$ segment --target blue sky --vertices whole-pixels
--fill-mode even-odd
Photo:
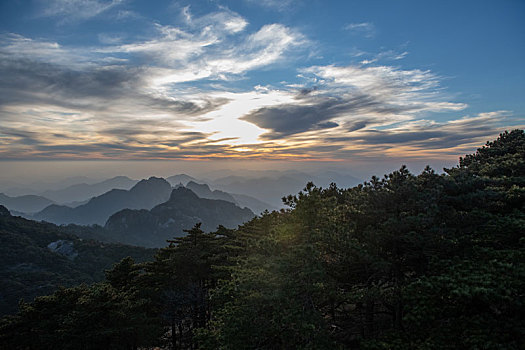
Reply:
[[[402,161],[449,160],[470,152],[505,129],[524,128],[525,56],[525,1],[340,1],[258,0],[212,1],[57,0],[14,1],[0,2],[0,160],[172,160],[214,160],[227,159],[362,163]]]

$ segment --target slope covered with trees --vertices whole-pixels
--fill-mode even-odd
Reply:
[[[0,326],[0,341],[14,349],[98,348],[131,349],[148,346],[162,346],[177,349],[520,349],[525,343],[524,297],[525,283],[525,135],[522,129],[504,133],[472,155],[461,158],[458,166],[439,174],[428,168],[415,176],[405,168],[349,189],[320,188],[310,183],[297,195],[283,198],[289,209],[262,215],[233,230],[220,227],[216,232],[204,233],[198,225],[160,250],[152,261],[139,264],[127,258],[108,271],[106,281],[92,286],[67,289],[24,305],[17,315],[2,319]]]
[[[61,286],[69,287],[82,283],[93,283],[104,279],[104,270],[109,268],[115,263],[128,256],[132,256],[138,261],[150,260],[154,253],[154,250],[115,244],[106,244],[91,240],[79,239],[74,233],[81,234],[86,231],[87,235],[91,233],[92,228],[72,227],[60,227],[47,223],[40,223],[18,217],[11,216],[5,207],[0,206],[0,315],[17,312],[18,303],[21,298],[28,302],[39,296],[51,293]]]

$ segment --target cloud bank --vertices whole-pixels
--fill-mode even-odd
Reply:
[[[255,27],[239,14],[225,8],[196,17],[188,6],[181,11],[182,22],[176,25],[153,22],[148,36],[114,39],[107,35],[98,35],[103,39],[99,45],[73,47],[41,38],[29,38],[16,33],[3,33],[0,39],[0,159],[223,159],[343,160],[399,156],[418,158],[457,154],[492,137],[512,112],[500,111],[469,116],[461,112],[468,106],[454,100],[443,91],[440,77],[428,70],[410,69],[378,64],[378,60],[346,65],[311,65],[298,63],[307,62],[313,43],[300,30],[277,23],[270,23]],[[57,0],[50,3],[43,15],[81,20],[99,16],[122,5],[123,1],[95,1]],[[240,84],[251,79],[251,74],[265,74],[276,67],[295,71],[295,82],[278,81],[265,86]],[[373,24],[365,22],[346,25],[345,30],[369,36],[375,33]],[[437,113],[445,113],[450,117],[438,122],[431,118]],[[264,6],[275,7],[276,3],[267,0]],[[391,60],[403,59],[405,51]]]

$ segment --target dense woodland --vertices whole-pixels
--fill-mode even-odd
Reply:
[[[197,224],[183,238],[175,238],[150,261],[139,263],[128,257],[107,271],[105,282],[62,289],[51,295],[37,298],[33,303],[21,303],[19,313],[3,318],[0,324],[0,344],[7,349],[135,349],[157,346],[176,349],[522,349],[525,342],[525,134],[521,129],[501,134],[499,138],[460,160],[459,165],[440,174],[427,167],[420,175],[411,174],[406,167],[353,188],[320,188],[310,183],[297,195],[283,198],[289,209],[264,214],[233,230],[220,227],[216,232],[204,233]]]
[[[102,237],[99,233],[101,228],[71,225],[65,226],[58,226],[48,223],[37,222],[18,217],[11,216],[5,207],[0,206],[0,317],[6,314],[15,313],[18,309],[18,300],[23,299],[31,302],[35,297],[52,293],[60,286],[69,287],[83,283],[91,283],[104,280],[104,270],[111,268],[113,264],[129,255],[139,262],[151,260],[156,250],[129,246],[117,243],[104,243],[91,239],[81,239],[77,236]],[[62,242],[66,244],[57,253],[49,249],[48,245],[53,242]]]

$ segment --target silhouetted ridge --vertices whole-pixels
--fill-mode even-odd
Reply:
[[[196,179],[186,174],[176,174],[178,175],[171,176],[166,179],[172,186],[175,186],[182,183],[184,185],[191,181],[196,181]]]
[[[128,191],[128,190],[115,189],[93,198],[87,203],[74,208],[59,206],[51,206],[34,215],[35,219],[48,221],[58,224],[65,224],[72,223],[85,225],[88,224],[95,224],[104,225],[108,218],[113,214],[123,209],[150,209],[159,204],[168,200],[171,192],[171,187],[167,181],[161,178],[151,177],[149,179],[140,181]]]
[[[171,186],[165,179],[156,177],[150,177],[148,180],[144,179],[140,181],[134,186],[130,190],[130,192],[138,194],[145,193],[151,191],[157,191],[159,192],[163,190],[171,190]]]
[[[126,209],[113,214],[106,223],[105,227],[111,234],[113,239],[125,243],[153,247],[160,247],[165,246],[167,240],[184,234],[183,230],[189,229],[197,223],[201,223],[204,230],[210,231],[215,230],[220,224],[231,229],[251,219],[256,215],[248,208],[243,209],[228,201],[199,198],[194,192],[187,188],[180,187],[172,190],[169,200],[156,206],[150,210],[134,210]]]
[[[1,205],[0,206],[0,216],[4,217],[7,216],[11,216],[10,212],[9,211],[5,206]]]
[[[187,183],[186,187],[191,190],[201,198],[224,200],[236,204],[238,204],[232,195],[228,193],[223,191],[217,190],[212,191],[207,184],[201,184],[191,181]]]
[[[117,189],[128,190],[137,183],[137,180],[133,180],[125,176],[118,176],[94,184],[80,183],[56,190],[48,190],[42,193],[43,196],[52,200],[60,204],[70,205],[71,204],[76,204],[76,206],[83,204],[82,202],[87,201],[91,198],[101,195],[113,189]]]
[[[41,196],[33,195],[27,195],[12,197],[0,192],[0,205],[3,205],[9,209],[9,210],[26,213],[33,213],[41,210],[54,202],[46,198]]]
[[[169,200],[167,203],[160,204],[160,205],[164,205],[171,202],[176,201],[191,199],[192,200],[198,200],[199,198],[193,191],[187,188],[183,187],[179,187],[177,188],[172,190]]]

